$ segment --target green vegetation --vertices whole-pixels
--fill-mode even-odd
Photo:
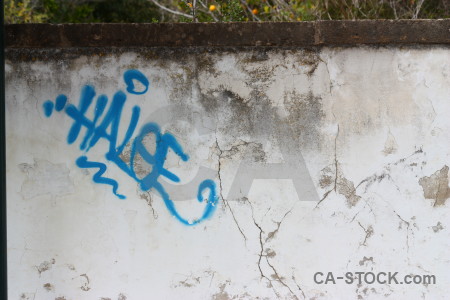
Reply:
[[[132,22],[136,23],[149,22],[225,22],[248,21],[297,21],[341,19],[433,19],[450,17],[450,1],[445,0],[322,0],[199,0],[5,0],[5,23],[36,23],[47,22],[51,23]]]
[[[45,22],[48,18],[47,14],[41,11],[36,9],[31,1],[31,0],[16,1],[10,0],[4,0],[4,19],[5,23],[38,23]]]
[[[89,23],[93,22],[122,23],[126,22],[128,23],[159,22],[161,14],[154,4],[146,0],[96,0],[92,1],[74,0],[5,0],[5,23],[40,23],[44,22],[53,23]]]

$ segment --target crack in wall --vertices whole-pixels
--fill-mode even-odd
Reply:
[[[350,207],[354,206],[358,203],[361,198],[360,196],[356,194],[356,188],[354,187],[354,183],[346,178],[345,177],[339,166],[340,166],[339,161],[337,157],[337,142],[339,135],[340,131],[339,124],[337,126],[337,132],[335,137],[334,154],[334,184],[333,188],[326,192],[316,205],[315,208],[318,208],[321,203],[329,196],[331,192],[335,191],[334,192],[344,196],[347,201],[347,205]],[[325,176],[320,180],[322,188],[330,184],[329,176]],[[328,167],[323,170],[329,169]]]
[[[264,231],[260,225],[256,221],[254,215],[253,205],[251,203],[247,198],[243,200],[248,203],[251,209],[251,213],[253,222],[259,231],[259,239],[260,249],[258,263],[258,268],[260,273],[261,279],[263,278],[267,280],[278,298],[280,297],[274,286],[272,282],[274,281],[278,282],[282,285],[287,288],[294,298],[298,300],[297,296],[292,290],[284,281],[284,277],[280,276],[274,266],[269,261],[270,254],[264,254],[265,248],[265,243],[270,239],[274,237],[275,234],[279,229],[282,222],[287,215],[292,212],[293,206],[289,211],[285,213],[280,222],[277,222],[277,229],[270,233],[274,233],[270,238],[267,236],[263,243],[263,235]],[[261,263],[263,256],[265,259],[267,264],[272,270],[274,274],[271,275],[272,279],[266,276],[263,271],[261,267]],[[302,293],[304,292],[299,288]],[[299,287],[297,283],[295,284]]]
[[[366,193],[369,187],[376,182],[380,183],[383,179],[389,179],[394,185],[396,189],[400,192],[400,189],[388,172],[389,172],[391,167],[403,163],[408,159],[424,151],[420,148],[410,155],[404,158],[399,159],[396,161],[385,165],[381,174],[376,173],[365,178],[355,186],[352,182],[344,177],[341,173],[336,155],[336,141],[337,137],[336,135],[335,144],[335,160],[334,164],[335,170],[334,184],[333,188],[324,193],[324,195],[317,204],[315,208],[318,208],[323,201],[328,198],[331,192],[336,192],[346,197],[349,207],[356,205],[362,198],[356,194],[358,188],[365,184],[364,193]],[[450,198],[450,189],[448,186],[448,177],[447,180],[447,185],[439,183],[446,180],[444,176],[448,174],[442,169],[429,177],[423,177],[421,182],[430,188],[425,197],[434,199],[438,198],[440,200],[435,202],[435,205],[442,205],[449,196]],[[322,183],[328,183],[328,184],[322,184],[322,187],[330,184],[325,174],[322,179]],[[425,180],[432,178],[432,181],[427,181]],[[441,172],[438,176],[435,174]]]
[[[221,158],[225,158],[232,159],[232,157],[238,153],[243,152],[251,154],[252,158],[257,162],[265,161],[266,159],[266,154],[263,149],[263,145],[260,143],[252,142],[248,142],[241,139],[238,140],[240,141],[227,150],[221,150]]]
[[[266,256],[265,258],[267,263],[270,267],[274,273],[270,276],[273,278],[288,289],[293,296],[294,298],[298,300],[298,298],[288,285],[283,281],[284,277],[278,275],[278,273],[274,267],[269,261],[268,257]]]
[[[294,275],[292,275],[291,279],[293,280],[296,285],[298,289],[301,293],[304,299],[308,298],[306,296],[306,295],[300,285],[298,284]]]
[[[365,183],[365,187],[364,192],[367,192],[368,188],[373,184],[376,182],[379,183],[383,180],[385,179],[389,179],[394,185],[396,187],[397,191],[400,191],[400,189],[397,184],[396,185],[393,179],[387,171],[383,171],[380,175],[375,174],[368,177],[364,179],[357,185],[355,189],[358,189],[361,185]]]
[[[335,176],[334,187],[334,191],[336,191],[338,178],[338,167],[337,150],[337,141],[339,134],[339,132],[340,128],[338,123],[337,126],[337,131],[335,139],[334,151],[335,153],[334,157],[335,167]]]
[[[359,246],[367,246],[366,241],[367,243],[367,239],[371,237],[373,235],[374,231],[372,225],[370,225],[366,228],[358,221],[359,226],[364,230],[365,234],[366,234],[363,242],[359,244],[361,245]]]
[[[243,236],[244,240],[245,245],[247,241],[247,238],[239,225],[239,224],[230,205],[225,197],[223,197],[223,189],[221,175],[221,160],[223,151],[221,149],[219,145],[217,137],[217,132],[215,136],[216,146],[219,152],[218,157],[218,170],[219,188],[220,192],[219,193],[222,200],[224,204],[229,210],[236,225],[240,233]]]
[[[155,220],[158,219],[158,215],[155,210],[153,206],[153,199],[150,191],[145,191],[139,195],[141,199],[145,200],[152,211],[152,214]]]
[[[335,137],[334,146],[334,163],[335,171],[334,186],[331,190],[327,191],[324,195],[319,201],[316,205],[315,208],[319,208],[318,207],[329,195],[332,191],[337,191],[338,171],[337,149],[337,141],[339,134],[339,124],[337,124],[337,132]]]
[[[331,75],[328,64],[329,63],[325,61],[320,55],[319,53],[318,58],[318,60],[324,63],[325,66],[327,71],[329,82],[329,92],[330,96],[332,95],[333,81],[332,83]]]
[[[267,237],[266,238],[265,242],[267,242],[273,238],[274,238],[276,234],[279,230],[281,224],[287,215],[291,213],[293,209],[293,207],[283,215],[282,219],[278,222],[276,222],[277,226],[277,228],[273,231],[268,233]]]
[[[400,226],[399,224],[399,229],[403,228],[401,226],[402,223],[406,224],[407,228],[406,229],[406,241],[407,251],[409,254],[409,238],[410,222],[409,222],[404,219],[394,210],[394,212],[396,215],[401,221]],[[409,256],[408,259],[409,261]]]
[[[367,177],[360,182],[356,187],[357,190],[361,185],[365,183],[365,187],[364,192],[367,192],[368,188],[374,183],[376,182],[380,183],[383,180],[387,178],[388,179],[393,183],[397,190],[398,191],[400,191],[400,189],[388,172],[390,171],[391,166],[396,166],[401,163],[403,163],[408,159],[418,154],[424,153],[422,149],[420,148],[407,157],[396,160],[395,162],[389,163],[383,167],[383,170],[380,175],[376,174],[376,173]]]

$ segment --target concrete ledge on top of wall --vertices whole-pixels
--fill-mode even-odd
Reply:
[[[376,45],[450,44],[450,18],[442,20],[370,20],[348,21],[322,21],[289,23],[285,22],[276,23],[266,22],[258,23],[254,22],[244,23],[180,23],[136,24],[14,24],[5,26],[5,44],[7,48],[67,48],[90,47],[247,47],[258,46],[281,47],[305,47],[329,45],[334,46],[357,45],[365,44]]]

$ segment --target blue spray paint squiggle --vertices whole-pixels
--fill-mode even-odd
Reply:
[[[126,197],[117,193],[118,185],[117,181],[114,180],[106,177],[101,176],[106,172],[107,168],[105,164],[98,162],[96,162],[88,161],[86,156],[80,156],[76,161],[77,166],[81,168],[98,168],[99,170],[95,173],[93,177],[93,181],[100,184],[104,184],[111,185],[113,188],[113,193],[120,199],[125,199]]]
[[[126,94],[119,90],[114,94],[107,111],[106,110],[109,101],[107,95],[101,95],[97,97],[92,119],[86,115],[96,96],[95,87],[86,84],[82,89],[78,106],[71,104],[66,105],[68,97],[62,94],[57,97],[54,104],[50,99],[43,104],[44,115],[49,118],[54,111],[63,111],[74,121],[67,136],[67,144],[73,144],[78,138],[83,127],[85,130],[85,134],[80,143],[80,149],[86,153],[102,139],[109,143],[108,150],[105,154],[105,159],[113,163],[137,182],[142,190],[146,191],[155,190],[161,197],[170,213],[180,222],[190,226],[195,225],[211,217],[217,207],[218,197],[214,181],[209,179],[200,183],[197,196],[198,202],[204,202],[203,194],[208,192],[205,208],[201,217],[195,220],[190,221],[180,215],[169,195],[158,180],[162,176],[173,182],[180,182],[180,178],[175,174],[164,168],[169,149],[171,150],[184,161],[188,161],[189,157],[173,135],[169,133],[162,133],[158,124],[150,122],[143,125],[138,135],[131,144],[130,160],[127,164],[121,157],[123,150],[132,138],[140,117],[140,109],[137,105],[133,107],[130,121],[122,141],[118,145],[118,136],[122,112],[127,99]],[[106,164],[99,162],[89,161],[86,155],[82,155],[76,161],[77,166],[81,168],[94,168],[98,169],[93,178],[94,182],[112,186],[113,193],[120,199],[125,199],[125,196],[118,193],[119,184],[116,180],[103,176],[107,169]],[[150,83],[143,73],[137,70],[129,70],[124,73],[124,81],[127,86],[126,91],[131,94],[140,95],[147,93]],[[140,180],[135,172],[135,157],[139,154],[144,161],[152,166],[152,171]],[[154,134],[156,142],[156,149],[154,154],[149,153],[144,144],[144,138],[150,134]],[[144,91],[136,91],[134,81],[140,82],[144,87]]]

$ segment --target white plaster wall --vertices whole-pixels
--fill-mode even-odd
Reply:
[[[360,48],[324,48],[320,50],[248,50],[210,53],[194,52],[182,55],[162,53],[128,52],[120,54],[86,55],[64,59],[6,60],[8,255],[9,299],[417,299],[447,299],[450,282],[450,192],[447,167],[450,163],[450,50],[444,47],[408,48]],[[118,90],[127,90],[122,75],[129,69],[138,69],[149,78],[150,88],[144,95],[128,95],[121,120],[120,140],[124,135],[134,105],[141,107],[141,116],[134,137],[146,122],[158,122],[166,132],[172,132],[190,158],[186,163],[170,151],[165,166],[187,184],[200,173],[215,181],[219,200],[218,207],[212,217],[195,226],[185,226],[172,216],[157,193],[141,191],[136,181],[104,158],[108,145],[104,139],[85,154],[91,160],[106,163],[108,170],[104,175],[119,182],[118,192],[128,198],[119,200],[110,186],[93,182],[94,169],[80,169],[74,162],[84,153],[78,149],[83,132],[74,144],[68,145],[66,139],[73,122],[63,111],[46,118],[41,105],[62,93],[76,106],[84,84],[95,86],[97,93],[110,97]],[[435,275],[437,284],[347,284],[340,279],[334,284],[315,284],[314,273],[321,272],[342,276],[348,272],[399,272],[399,279],[408,274]],[[158,179],[165,184],[181,214],[190,220],[201,216],[204,206],[195,199],[196,189],[168,185],[168,179]],[[260,173],[259,168],[285,162],[284,150],[294,159],[294,171],[253,180]],[[248,193],[233,194],[233,180],[245,185],[245,177],[252,183]],[[144,171],[152,170],[141,161],[136,163]],[[155,140],[145,141],[151,150]],[[255,171],[241,162],[256,166]],[[180,120],[179,116],[187,116],[188,122]]]

